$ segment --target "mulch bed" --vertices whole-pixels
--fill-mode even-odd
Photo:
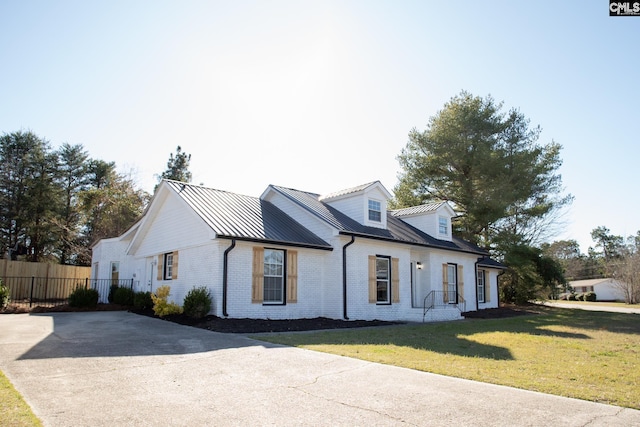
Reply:
[[[520,306],[508,305],[496,308],[487,309],[463,313],[463,316],[468,319],[484,319],[503,318],[527,315],[541,314],[542,312],[538,306],[533,304],[532,305]]]
[[[223,318],[210,315],[200,319],[191,318],[183,314],[184,315],[169,315],[162,318],[164,320],[218,332],[229,333],[255,333],[305,331],[329,329],[354,328],[380,326],[386,326],[396,324],[400,324],[403,322],[392,322],[376,320],[369,321],[361,320],[344,321],[346,320],[323,318],[325,317],[282,320],[260,319],[234,318]],[[151,310],[130,310],[134,313],[148,316],[158,318]]]
[[[241,333],[246,334],[255,333],[305,331],[329,329],[354,328],[396,325],[405,323],[376,320],[369,321],[361,320],[346,320],[323,318],[325,317],[286,320],[222,318],[210,315],[200,319],[191,318],[185,315],[171,315],[160,318],[154,314],[152,310],[136,310],[129,307],[112,304],[99,304],[97,308],[92,310],[73,308],[65,304],[52,307],[34,307],[30,309],[26,306],[11,306],[1,311],[0,313],[20,313],[73,312],[96,311],[122,311],[127,310],[133,313],[156,318],[176,323],[224,333]],[[523,315],[541,314],[533,304],[532,306],[509,306],[464,313],[465,318],[485,319],[492,318],[504,318]]]

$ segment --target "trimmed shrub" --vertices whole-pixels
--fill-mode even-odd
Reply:
[[[134,308],[142,310],[148,309],[152,308],[154,304],[150,292],[138,292],[134,294],[133,303]]]
[[[98,303],[99,295],[98,291],[94,289],[86,289],[83,287],[78,286],[69,296],[69,306],[79,308],[96,308]]]
[[[570,294],[567,296],[567,300],[574,301],[576,301],[576,295],[574,294]]]
[[[0,309],[4,309],[5,308],[9,305],[10,301],[10,291],[8,287],[3,284],[2,279],[0,279]]]
[[[595,302],[596,300],[596,296],[595,292],[586,292],[583,297],[584,301]]]
[[[183,306],[185,314],[193,318],[201,318],[207,315],[211,309],[212,299],[210,292],[206,287],[202,286],[197,288],[195,287],[189,291],[184,300],[184,304]]]
[[[155,294],[150,294],[153,301],[153,310],[156,315],[160,317],[173,314],[182,314],[182,307],[174,303],[170,303],[167,301],[170,293],[170,287],[165,285],[158,288]]]
[[[113,303],[116,304],[128,306],[132,306],[134,302],[134,291],[128,288],[122,287],[118,287],[113,294]]]

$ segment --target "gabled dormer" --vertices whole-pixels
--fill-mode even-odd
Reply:
[[[455,212],[447,202],[437,202],[391,211],[391,215],[398,218],[437,239],[451,241],[452,239],[452,230],[451,219],[455,216]]]
[[[329,205],[338,210],[363,225],[368,226],[385,229],[387,228],[387,202],[392,196],[379,181],[376,181],[329,194],[319,197],[320,201]]]

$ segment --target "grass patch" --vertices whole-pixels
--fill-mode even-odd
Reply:
[[[11,383],[0,370],[0,418],[2,426],[11,427],[25,427],[42,426],[41,422],[33,413],[20,394],[15,389]]]
[[[254,337],[261,340],[450,376],[469,379],[632,408],[640,409],[640,315],[541,307],[542,314],[500,319],[479,319],[418,325],[407,325],[366,329],[270,335]]]

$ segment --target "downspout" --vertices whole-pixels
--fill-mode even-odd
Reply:
[[[351,235],[351,241],[345,244],[342,249],[343,253],[343,316],[344,320],[349,320],[347,313],[347,274],[346,253],[347,247],[354,243],[355,239],[355,236]]]
[[[236,246],[236,240],[232,239],[231,245],[224,251],[223,262],[223,272],[222,295],[222,312],[223,316],[228,317],[227,306],[228,269],[228,255],[231,250]]]

